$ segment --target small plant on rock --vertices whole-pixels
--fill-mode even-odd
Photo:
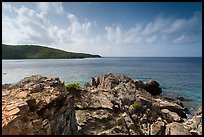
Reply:
[[[142,106],[140,102],[135,101],[132,105],[134,109],[139,110],[143,107]]]
[[[73,92],[77,91],[77,88],[79,88],[79,83],[77,82],[73,82],[75,83],[69,83],[65,84],[65,86],[68,92]]]

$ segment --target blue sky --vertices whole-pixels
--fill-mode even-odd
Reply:
[[[75,2],[69,2],[63,3],[59,2],[51,3],[40,2],[30,3],[23,2],[7,3],[3,2],[2,7],[2,42],[6,44],[37,44],[69,51],[90,53],[95,54],[99,54],[103,56],[128,56],[139,57],[164,56],[171,57],[202,56],[202,4],[197,2],[127,2],[129,3],[121,2]]]

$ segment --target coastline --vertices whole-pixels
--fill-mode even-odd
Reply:
[[[194,70],[185,68],[200,68],[200,66],[194,64],[197,59],[192,58],[193,64],[185,67],[183,70],[180,70],[184,64],[185,60],[187,64],[191,63],[188,58],[180,61],[177,61],[177,58],[170,59],[161,57],[157,58],[140,57],[136,58],[135,57],[119,58],[109,58],[105,57],[103,58],[92,58],[74,59],[76,60],[68,59],[32,59],[24,60],[26,59],[16,60],[3,60],[2,77],[2,85],[10,82],[15,83],[24,78],[25,77],[35,74],[57,77],[59,77],[68,82],[78,81],[82,85],[90,81],[90,77],[94,75],[99,75],[110,71],[131,76],[133,78],[137,78],[143,81],[146,81],[153,78],[160,82],[163,90],[165,95],[173,98],[177,96],[181,96],[193,99],[193,101],[188,103],[189,107],[199,106],[202,102],[200,97],[201,95],[202,88],[198,85],[202,80],[199,75],[203,73],[198,69]],[[190,88],[192,81],[196,77],[196,82],[193,88]],[[51,71],[48,66],[56,68],[55,72]],[[157,71],[157,68],[154,68],[159,65],[162,69]],[[148,66],[150,62],[152,64],[152,68]],[[191,111],[197,111],[197,107]],[[199,59],[197,64],[200,62],[200,57]],[[176,67],[171,66],[176,64]],[[187,75],[192,74],[192,77]],[[176,63],[172,64],[175,60]],[[122,63],[125,66],[121,66]],[[144,68],[144,71],[140,68]],[[36,70],[42,70],[37,72]],[[178,81],[181,84],[177,84]],[[84,67],[81,68],[82,64]],[[174,68],[179,68],[178,70]],[[180,75],[180,78],[177,76]],[[160,65],[161,61],[162,65]],[[47,72],[50,71],[50,73]]]
[[[4,124],[2,124],[3,133],[8,134],[12,130],[8,123],[11,123],[14,119],[10,117],[19,117],[20,119],[30,113],[30,106],[26,102],[34,99],[36,103],[31,103],[36,106],[31,110],[35,113],[37,119],[41,118],[41,123],[43,120],[54,121],[55,125],[62,124],[63,121],[59,122],[56,118],[61,118],[61,114],[67,113],[69,115],[76,116],[76,121],[74,116],[71,123],[78,126],[73,128],[75,132],[67,131],[63,134],[101,134],[109,135],[125,134],[133,135],[140,134],[148,135],[149,134],[153,135],[159,134],[163,135],[170,134],[202,134],[202,129],[192,129],[188,124],[191,119],[187,117],[187,110],[181,101],[168,101],[172,99],[160,96],[162,91],[158,82],[151,80],[149,82],[145,83],[139,80],[131,79],[130,77],[123,75],[109,73],[96,77],[92,77],[92,84],[86,83],[83,87],[79,87],[73,92],[67,92],[63,81],[58,78],[54,78],[44,77],[37,75],[25,78],[13,85],[2,86],[2,92],[3,112],[2,110]],[[62,134],[51,123],[50,127],[52,132],[43,132],[43,134]],[[66,104],[53,105],[51,104],[60,99],[70,100],[74,103],[64,102]],[[15,105],[20,99],[24,106],[28,106],[28,110],[21,109],[21,105]],[[39,134],[35,131],[40,129],[34,126],[29,130],[34,134]],[[9,101],[12,98],[14,105],[6,105],[5,102]],[[111,128],[107,122],[103,123],[103,120],[113,122]],[[9,121],[4,118],[8,112],[10,115]],[[170,129],[174,125],[181,127],[180,129]],[[196,117],[200,116],[200,112],[202,117],[202,108],[198,115],[193,115]],[[66,109],[68,106],[72,108],[70,112]],[[55,112],[57,116],[50,110],[57,109]],[[122,124],[123,119],[125,120],[126,126]],[[93,121],[96,126],[90,125]],[[98,125],[104,124],[103,128]],[[46,112],[45,110],[49,105],[49,108]],[[114,132],[117,129],[119,133]],[[21,127],[18,132],[22,131]],[[192,120],[196,120],[193,116]],[[31,121],[27,119],[27,123]],[[17,131],[13,131],[13,133],[17,133]],[[39,114],[42,113],[42,118]],[[92,122],[87,119],[92,119]],[[172,132],[167,132],[168,129]],[[147,117],[140,117],[145,115]],[[165,130],[162,128],[166,126]],[[62,116],[66,119],[65,115]],[[45,100],[42,102],[39,100]],[[122,123],[118,123],[120,120]],[[134,125],[133,127],[129,125]],[[66,126],[62,128],[67,128]],[[152,127],[157,127],[156,129]],[[61,98],[62,94],[63,98]],[[197,124],[199,124],[198,120]]]

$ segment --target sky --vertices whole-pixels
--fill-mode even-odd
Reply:
[[[202,2],[64,2],[66,3],[58,2],[2,2],[2,43],[15,45],[19,44],[40,45],[64,50],[66,51],[98,54],[105,57],[202,57]]]

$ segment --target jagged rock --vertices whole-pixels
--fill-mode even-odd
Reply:
[[[161,109],[168,109],[169,111],[177,113],[181,118],[187,118],[187,116],[185,112],[185,109],[183,108],[179,105],[177,103],[164,101],[159,101],[160,110]]]
[[[174,99],[169,97],[163,96],[161,95],[160,97],[164,100],[169,101],[167,102],[172,102],[176,100]]]
[[[128,130],[130,135],[139,135],[140,133],[136,128],[136,127],[134,123],[130,117],[125,111],[122,115],[123,119],[124,117],[125,124]]]
[[[81,92],[81,97],[76,99],[75,106],[80,109],[87,108],[98,109],[103,108],[112,110],[114,105],[111,102],[107,97],[106,94],[104,94],[103,90],[93,90],[91,91],[85,92]]]
[[[195,116],[197,116],[201,115],[202,117],[202,107],[201,107],[196,111]]]
[[[173,122],[171,123],[166,125],[166,129],[165,134],[168,135],[192,135],[189,130],[186,129],[182,123]]]
[[[1,92],[5,94],[2,98],[2,134],[5,135],[60,135],[64,134],[66,135],[73,134],[77,134],[77,126],[76,122],[74,104],[74,100],[72,96],[68,95],[66,91],[61,89],[65,89],[64,84],[58,79],[54,79],[48,80],[48,78],[39,76],[31,76],[33,77],[28,77],[22,80],[15,85],[9,88],[3,88]],[[29,90],[30,87],[33,90]]]
[[[188,102],[193,100],[187,98],[181,97],[177,97],[176,99],[178,100]]]
[[[89,89],[89,91],[92,87],[93,86],[89,83],[85,83],[87,84],[84,84],[84,88],[87,89]]]
[[[109,73],[98,77],[92,78],[92,84],[95,88],[90,89],[89,87],[84,87],[89,92],[82,94],[81,99],[77,99],[76,107],[81,109],[85,109],[90,106],[93,110],[97,108],[97,112],[100,109],[105,109],[104,104],[109,104],[108,110],[111,110],[111,115],[116,115],[116,113],[123,113],[122,117],[118,118],[117,115],[114,119],[119,122],[117,123],[120,125],[124,132],[120,131],[120,128],[114,126],[107,130],[101,129],[99,134],[113,134],[115,130],[118,131],[118,134],[125,134],[127,130],[129,135],[132,134],[164,134],[165,130],[165,125],[171,122],[183,122],[182,118],[186,118],[186,111],[184,105],[179,103],[172,99],[163,97],[153,96],[151,95],[158,95],[161,93],[161,89],[159,83],[153,80],[151,80],[145,84],[141,81],[137,80],[133,80],[126,76]],[[100,126],[100,122],[95,125],[98,127]],[[92,129],[94,133],[98,129]],[[135,107],[134,109],[133,105],[136,101]],[[96,97],[100,95],[100,98]],[[97,101],[99,103],[93,103]],[[140,104],[138,107],[137,103]]]
[[[129,82],[132,79],[128,77],[123,75],[116,75],[115,73],[115,75],[111,73],[108,73],[100,77],[96,77],[94,78],[93,76],[92,81],[92,86],[94,86],[98,88],[105,89],[112,89],[120,83],[120,82],[125,83]]]
[[[174,121],[175,122],[181,122],[181,118],[177,113],[169,111],[168,109],[162,109],[161,111],[163,115],[163,116],[165,119],[165,121],[166,119],[169,123]]]
[[[159,87],[160,85],[157,81],[153,80],[148,81],[145,85],[145,90],[153,95],[160,95],[162,91],[163,90]]]
[[[150,132],[150,135],[165,135],[165,123],[161,121],[156,121],[155,123],[151,124],[151,128],[150,126],[151,129]]]
[[[92,86],[97,87],[98,85],[98,83],[96,83],[96,80],[93,76],[92,78]]]
[[[67,92],[63,82],[58,78],[50,78],[38,76],[27,77],[14,85],[5,86],[2,89],[2,126],[3,134],[43,134],[47,135],[68,134],[91,135],[152,135],[175,134],[202,134],[202,109],[199,109],[194,118],[183,124],[177,122],[182,122],[182,118],[186,117],[185,107],[181,104],[172,100],[164,99],[164,97],[158,96],[160,91],[159,83],[155,81],[150,81],[146,84],[139,80],[135,80],[123,75],[109,73],[101,76],[92,78],[92,84],[85,84],[83,88],[77,88],[76,92],[72,94]],[[148,86],[153,91],[149,92]]]
[[[187,120],[184,124],[185,127],[193,134],[202,135],[202,108],[199,108],[195,114],[192,118]]]
[[[99,134],[103,131],[110,129],[115,126],[117,125],[112,114],[112,113],[107,110],[102,109],[96,110],[89,109],[86,109],[82,110],[76,110],[76,116],[78,124],[78,134],[81,135],[94,135]]]
[[[129,134],[120,127],[122,126],[116,126],[108,130],[104,131],[103,131],[97,134],[98,135],[127,135]]]
[[[145,85],[141,80],[134,80],[134,81],[136,88],[140,90],[140,89],[144,89]]]

